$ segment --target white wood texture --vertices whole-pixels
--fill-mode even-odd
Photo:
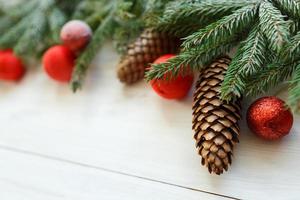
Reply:
[[[200,166],[200,158],[196,152],[191,126],[192,100],[191,95],[183,101],[171,101],[162,99],[156,95],[146,83],[142,82],[131,87],[124,87],[115,77],[115,67],[119,57],[113,51],[109,43],[101,51],[92,66],[83,90],[76,94],[72,94],[67,86],[55,83],[47,78],[41,69],[31,70],[23,81],[18,84],[1,84],[0,108],[1,112],[0,119],[1,124],[0,139],[0,195],[4,195],[3,199],[161,199],[215,199],[226,198],[217,195],[245,199],[300,199],[300,173],[299,169],[300,137],[299,117],[295,122],[291,135],[278,142],[267,142],[259,139],[249,132],[243,120],[242,127],[241,141],[235,150],[233,164],[229,171],[221,176],[209,175],[206,169]],[[248,110],[245,104],[244,111]]]
[[[26,155],[10,151],[0,150],[0,159],[6,161],[1,164],[0,189],[1,187],[0,199],[7,200],[22,200],[26,199],[35,200],[47,200],[45,199],[58,200],[66,199],[75,200],[92,200],[105,199],[109,200],[126,199],[143,199],[147,200],[160,199],[174,199],[178,200],[185,199],[193,199],[195,200],[200,198],[209,200],[216,199],[216,196],[159,183],[118,174],[86,167],[66,162],[58,161],[47,158],[43,158],[28,154]]]

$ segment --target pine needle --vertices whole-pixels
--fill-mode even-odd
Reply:
[[[289,97],[288,101],[290,106],[294,109],[292,110],[296,110],[300,108],[300,64],[298,64],[295,71],[293,76],[290,82]]]
[[[79,57],[76,61],[76,65],[73,72],[71,83],[72,90],[75,92],[79,89],[81,89],[84,79],[85,75],[92,60],[95,56],[102,45],[106,38],[110,37],[113,31],[114,25],[113,15],[109,15],[99,26],[96,30],[91,41],[85,50]]]
[[[246,96],[256,96],[262,93],[264,93],[268,91],[282,82],[288,79],[293,73],[297,65],[297,63],[293,63],[289,65],[286,65],[278,63],[273,63],[264,68],[258,74],[254,74],[247,82],[246,89]]]
[[[265,0],[261,3],[259,11],[260,22],[261,32],[264,33],[270,45],[270,48],[275,52],[279,54],[279,51],[280,53],[282,47],[286,44],[288,40],[290,35],[289,28],[290,27],[289,22],[284,20],[284,17],[278,9],[274,7],[272,3],[271,3],[267,0]]]
[[[249,28],[254,21],[256,17],[257,11],[257,4],[253,4],[255,5],[246,6],[236,11],[232,14],[223,18],[216,22],[209,25],[203,29],[201,29],[187,37],[184,43],[183,42],[183,47],[186,49],[199,45],[216,43],[221,40],[223,40],[230,37],[234,34],[241,32]]]
[[[298,19],[300,18],[300,1],[298,0],[273,0],[278,6],[281,9],[287,14],[292,16],[293,18]]]
[[[234,97],[240,97],[244,94],[245,90],[245,83],[247,82],[247,78],[252,75],[258,72],[264,65],[268,56],[267,53],[267,44],[263,35],[260,32],[257,24],[250,33],[247,39],[241,43],[241,45],[231,63],[228,70],[227,70],[221,90],[221,99],[229,101]]]
[[[294,36],[293,36],[289,42],[284,46],[282,52],[280,53],[280,57],[281,61],[287,63],[294,62],[299,59],[300,59],[300,32],[299,32]]]
[[[46,31],[47,25],[47,21],[44,14],[41,11],[37,11],[35,15],[33,17],[31,21],[31,22],[22,36],[18,41],[18,42],[14,48],[14,50],[16,54],[21,56],[21,55],[25,56],[26,55],[33,55],[36,51],[41,41],[43,40],[45,31]]]
[[[60,41],[60,31],[65,22],[66,22],[67,18],[63,12],[59,9],[58,8],[54,8],[51,12],[49,17],[48,22],[51,34],[51,37],[54,43],[59,43]]]
[[[182,36],[186,35],[193,32],[200,28],[205,26],[212,22],[225,16],[232,13],[234,11],[248,5],[253,4],[252,1],[243,0],[239,1],[225,0],[211,1],[213,0],[200,0],[196,1],[176,1],[167,6],[162,16],[159,18],[158,23],[152,24],[157,28],[162,31],[167,31],[175,35]]]
[[[178,73],[183,74],[187,72],[199,70],[204,67],[207,63],[223,54],[224,54],[230,51],[233,46],[237,45],[235,39],[231,38],[231,40],[223,41],[221,45],[213,46],[202,46],[188,49],[182,52],[177,56],[171,59],[166,63],[152,65],[150,70],[146,74],[145,78],[148,81],[155,79],[159,79],[163,78],[165,74],[170,73],[174,77],[178,76]]]

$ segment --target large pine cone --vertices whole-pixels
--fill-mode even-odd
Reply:
[[[136,41],[128,46],[127,54],[123,57],[118,65],[117,74],[120,81],[127,84],[131,84],[136,82],[144,78],[145,70],[149,63],[151,63],[161,56],[168,53],[175,53],[179,50],[180,44],[179,39],[172,37],[165,33],[160,33],[151,29],[146,29],[136,40]]]
[[[194,96],[193,117],[193,130],[196,132],[194,136],[199,155],[202,157],[202,165],[205,165],[208,169],[210,173],[214,173],[219,175],[223,173],[223,170],[227,171],[232,161],[233,149],[234,145],[239,142],[238,138],[239,134],[239,127],[238,122],[241,118],[240,111],[241,109],[240,100],[229,102],[223,102],[219,97],[221,84],[223,83],[225,73],[231,60],[227,57],[218,59],[205,69],[202,72],[199,77]]]

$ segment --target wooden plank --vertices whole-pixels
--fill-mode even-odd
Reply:
[[[192,101],[191,96],[183,101],[168,101],[157,97],[147,84],[142,83],[129,87],[122,86],[115,77],[115,66],[119,57],[112,52],[111,46],[107,45],[96,59],[89,74],[84,90],[74,95],[70,92],[69,88],[52,82],[39,70],[30,72],[23,82],[16,85],[0,85],[1,94],[0,108],[1,112],[0,119],[2,124],[0,135],[0,145],[29,151],[126,173],[211,192],[246,199],[268,199],[272,193],[273,198],[281,199],[285,197],[294,198],[300,196],[299,188],[300,184],[300,173],[296,166],[300,165],[300,161],[297,157],[300,151],[299,121],[297,117],[292,135],[279,142],[265,142],[252,135],[243,122],[241,141],[236,150],[233,165],[229,172],[219,177],[209,175],[206,169],[200,166],[200,159],[197,155],[194,145],[191,128],[191,109]]]
[[[148,200],[157,199],[168,199],[172,200],[177,199],[206,199],[210,200],[215,199],[219,199],[220,197],[191,190],[168,185],[123,175],[90,168],[73,164],[21,153],[12,152],[4,150],[0,150],[0,160],[6,162],[1,162],[0,171],[0,199],[13,200],[56,200],[65,199],[80,200],[78,199],[87,200],[100,199],[111,200],[126,199],[130,200],[135,199],[144,199]]]

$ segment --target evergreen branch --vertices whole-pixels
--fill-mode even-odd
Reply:
[[[300,22],[295,20],[290,20],[290,30],[291,36],[292,36],[296,35],[299,30],[300,32]]]
[[[60,42],[60,31],[62,27],[66,21],[67,19],[65,15],[60,9],[56,8],[54,8],[50,14],[48,21],[49,26],[51,33],[51,38],[55,44]]]
[[[0,35],[3,35],[7,30],[8,29],[14,25],[15,21],[10,18],[11,17],[6,16],[2,16],[0,19]]]
[[[106,5],[108,6],[105,6],[100,10],[96,12],[95,12],[84,19],[84,20],[93,30],[98,27],[98,26],[105,18],[109,13],[111,9],[111,5]]]
[[[106,7],[106,6],[111,4],[113,2],[109,2],[108,0],[97,1],[87,0],[79,3],[75,9],[72,16],[73,19],[84,19],[87,17],[85,16],[90,16],[94,14],[96,12],[102,12],[102,8]]]
[[[237,52],[236,56],[233,59],[226,73],[221,89],[221,97],[223,100],[230,101],[234,97],[241,97],[245,91],[245,84],[247,81],[247,77],[248,77],[256,73],[262,68],[266,61],[267,53],[266,55],[267,49],[267,44],[263,35],[260,32],[257,24],[250,33],[247,39],[241,43],[241,45]]]
[[[24,5],[24,2],[20,2],[15,5],[11,8],[10,8],[3,10],[3,11],[5,15],[6,16],[15,20],[18,20],[23,17],[31,13],[38,5],[38,1],[36,0],[28,0]]]
[[[255,74],[247,81],[246,90],[246,95],[249,96],[255,96],[266,92],[270,89],[276,86],[280,83],[288,79],[293,73],[298,63],[294,63],[287,65],[282,64],[278,63],[273,63],[264,68],[259,73]]]
[[[171,77],[177,77],[179,73],[183,74],[187,72],[199,70],[212,60],[228,52],[235,46],[237,42],[233,39],[223,42],[223,44],[215,46],[202,46],[191,48],[182,52],[177,56],[169,60],[168,62],[160,64],[156,64],[152,65],[150,70],[146,72],[146,76],[145,77],[147,81],[155,79],[162,79],[165,74],[171,74]]]
[[[176,1],[167,6],[163,16],[160,17],[158,23],[153,24],[154,26],[163,31],[167,31],[180,36],[185,35],[207,25],[212,22],[225,16],[232,13],[234,11],[248,5],[253,4],[253,1],[241,0],[242,1],[222,0],[215,1],[209,0],[199,0],[197,1]]]
[[[115,25],[115,23],[113,19],[113,13],[112,13],[107,17],[106,17],[96,30],[91,41],[85,50],[79,57],[76,61],[76,65],[73,72],[71,83],[72,90],[75,92],[82,87],[83,81],[89,66],[89,65],[96,54],[98,50],[105,40],[107,38],[111,36]]]
[[[293,18],[298,19],[300,18],[300,4],[299,0],[273,0],[279,8],[283,10],[283,11],[289,15],[291,15]]]
[[[234,34],[241,32],[246,29],[252,24],[256,17],[257,11],[257,4],[253,4],[255,5],[246,6],[236,11],[232,14],[221,19],[194,33],[187,37],[183,45],[184,49],[188,49],[194,46],[206,44],[215,43],[226,38],[230,37]]]
[[[299,103],[300,101],[300,64],[298,64],[295,71],[293,76],[290,82],[289,97],[288,101],[292,108],[295,110],[299,109],[300,105]]]
[[[8,48],[12,48],[18,40],[20,37],[25,31],[29,22],[32,20],[35,13],[32,14],[26,17],[20,21],[14,26],[9,29],[1,36],[0,41],[0,48],[4,48],[2,49]]]
[[[300,30],[297,34],[290,39],[289,43],[286,44],[283,48],[281,53],[280,54],[280,58],[282,61],[283,62],[288,63],[293,62],[299,59],[300,57]]]
[[[18,42],[14,48],[14,51],[19,55],[28,55],[33,54],[38,47],[40,43],[43,39],[44,34],[47,28],[47,21],[45,16],[41,11],[37,11],[33,17],[32,20],[28,26],[26,30],[22,36],[18,41]]]
[[[274,52],[279,53],[284,44],[287,43],[289,36],[290,32],[289,31],[289,22],[284,20],[284,17],[279,10],[272,5],[268,0],[265,0],[261,3],[259,11],[260,23],[261,30],[265,35],[269,43],[270,47]]]

